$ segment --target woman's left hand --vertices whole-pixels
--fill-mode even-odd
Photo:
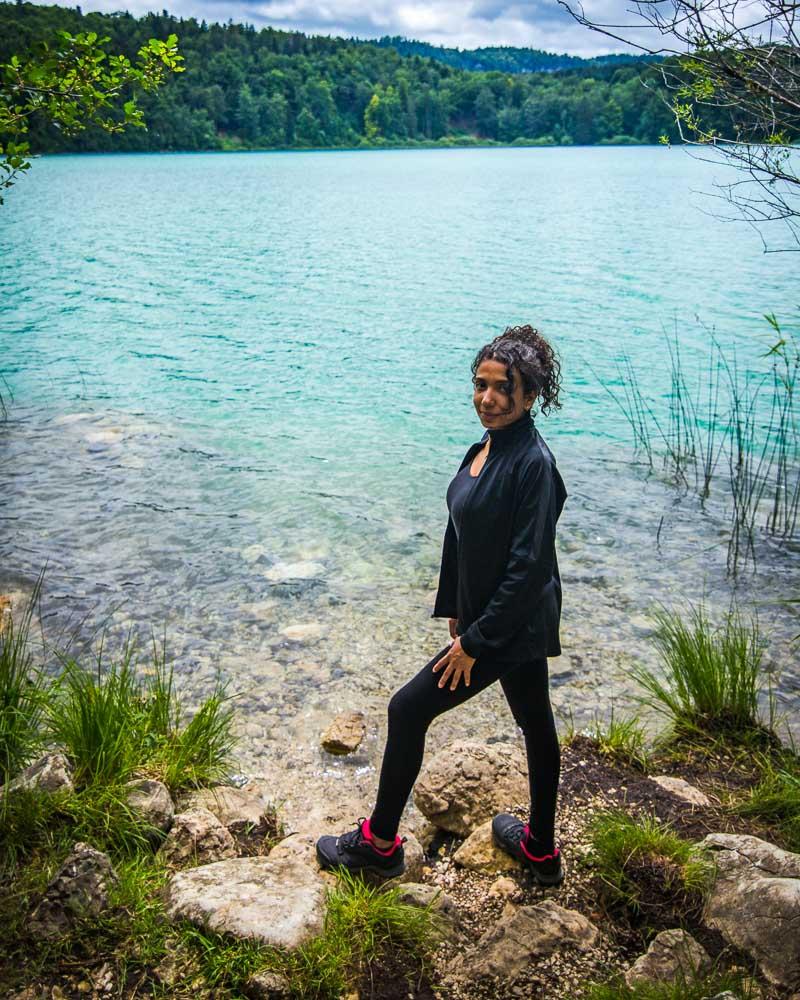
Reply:
[[[466,654],[461,647],[460,637],[456,637],[448,650],[436,663],[432,668],[434,673],[444,670],[438,684],[439,689],[447,684],[448,679],[452,677],[449,690],[454,691],[457,687],[460,680],[463,676],[465,686],[469,688],[471,670],[476,660]]]

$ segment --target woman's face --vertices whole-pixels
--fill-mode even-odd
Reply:
[[[494,360],[483,360],[479,366],[473,379],[474,392],[473,397],[474,406],[484,427],[492,429],[502,428],[516,421],[532,404],[535,398],[535,393],[525,395],[521,377],[517,368],[512,369],[514,387],[509,383],[506,366],[502,362]]]

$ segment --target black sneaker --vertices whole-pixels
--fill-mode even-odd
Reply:
[[[360,818],[355,829],[339,837],[331,836],[323,836],[317,841],[316,848],[317,858],[321,868],[330,870],[341,867],[353,872],[363,872],[377,875],[385,879],[397,877],[405,873],[404,847],[405,838],[396,837],[394,846],[387,850],[380,849],[375,845],[369,826],[369,819]]]
[[[499,814],[492,820],[492,833],[495,844],[514,858],[522,862],[537,883],[543,886],[557,886],[564,880],[564,872],[560,850],[556,847],[553,853],[539,857],[533,855],[527,848],[529,827],[510,814]]]

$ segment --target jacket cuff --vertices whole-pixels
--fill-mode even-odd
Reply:
[[[461,643],[461,647],[466,654],[472,658],[477,659],[484,644],[484,639],[476,623],[473,623],[460,637]]]

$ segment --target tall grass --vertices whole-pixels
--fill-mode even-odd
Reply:
[[[88,671],[72,659],[63,659],[57,694],[48,712],[48,731],[53,741],[65,749],[75,769],[77,785],[110,785],[123,782],[137,772],[160,778],[172,789],[206,784],[224,777],[234,744],[233,730],[234,714],[224,685],[220,681],[189,722],[182,726],[185,714],[175,686],[173,668],[153,642],[152,666],[145,672],[139,668],[136,643],[128,635],[117,658],[107,664],[101,642],[93,669]]]
[[[130,642],[126,642],[119,660],[104,670],[102,643],[93,670],[87,670],[70,658],[63,662],[58,694],[49,708],[48,729],[55,743],[66,750],[75,770],[75,782],[80,785],[121,783],[129,778],[145,753],[146,718],[133,662],[134,648]]]
[[[761,664],[763,645],[756,616],[746,624],[735,607],[717,629],[711,626],[702,604],[690,608],[688,623],[678,614],[662,608],[653,614],[656,624],[653,639],[664,666],[664,679],[642,665],[633,665],[632,675],[645,691],[644,702],[669,717],[673,735],[680,737],[716,734],[738,741],[765,729],[758,717],[758,701],[761,688]],[[770,715],[768,729],[772,731],[774,702],[770,694]]]
[[[30,634],[34,610],[39,601],[43,578],[43,572],[37,580],[30,597],[16,625],[12,614],[0,621],[0,785],[15,776],[32,758],[41,747],[43,742],[42,723],[48,690],[48,682],[43,672],[34,662]]]
[[[800,427],[796,403],[800,372],[800,344],[790,331],[784,330],[772,313],[764,316],[778,339],[765,353],[769,368],[761,372],[740,371],[735,354],[729,359],[714,336],[710,335],[708,359],[703,376],[686,376],[677,333],[666,341],[670,355],[670,382],[666,394],[668,414],[665,427],[641,389],[636,372],[627,353],[617,365],[623,399],[595,374],[620,409],[632,429],[635,455],[644,452],[651,469],[660,443],[663,468],[679,488],[693,488],[703,503],[710,495],[721,458],[728,469],[724,491],[730,529],[727,548],[727,570],[733,577],[756,558],[755,542],[759,528],[782,543],[796,538],[800,508]]]

